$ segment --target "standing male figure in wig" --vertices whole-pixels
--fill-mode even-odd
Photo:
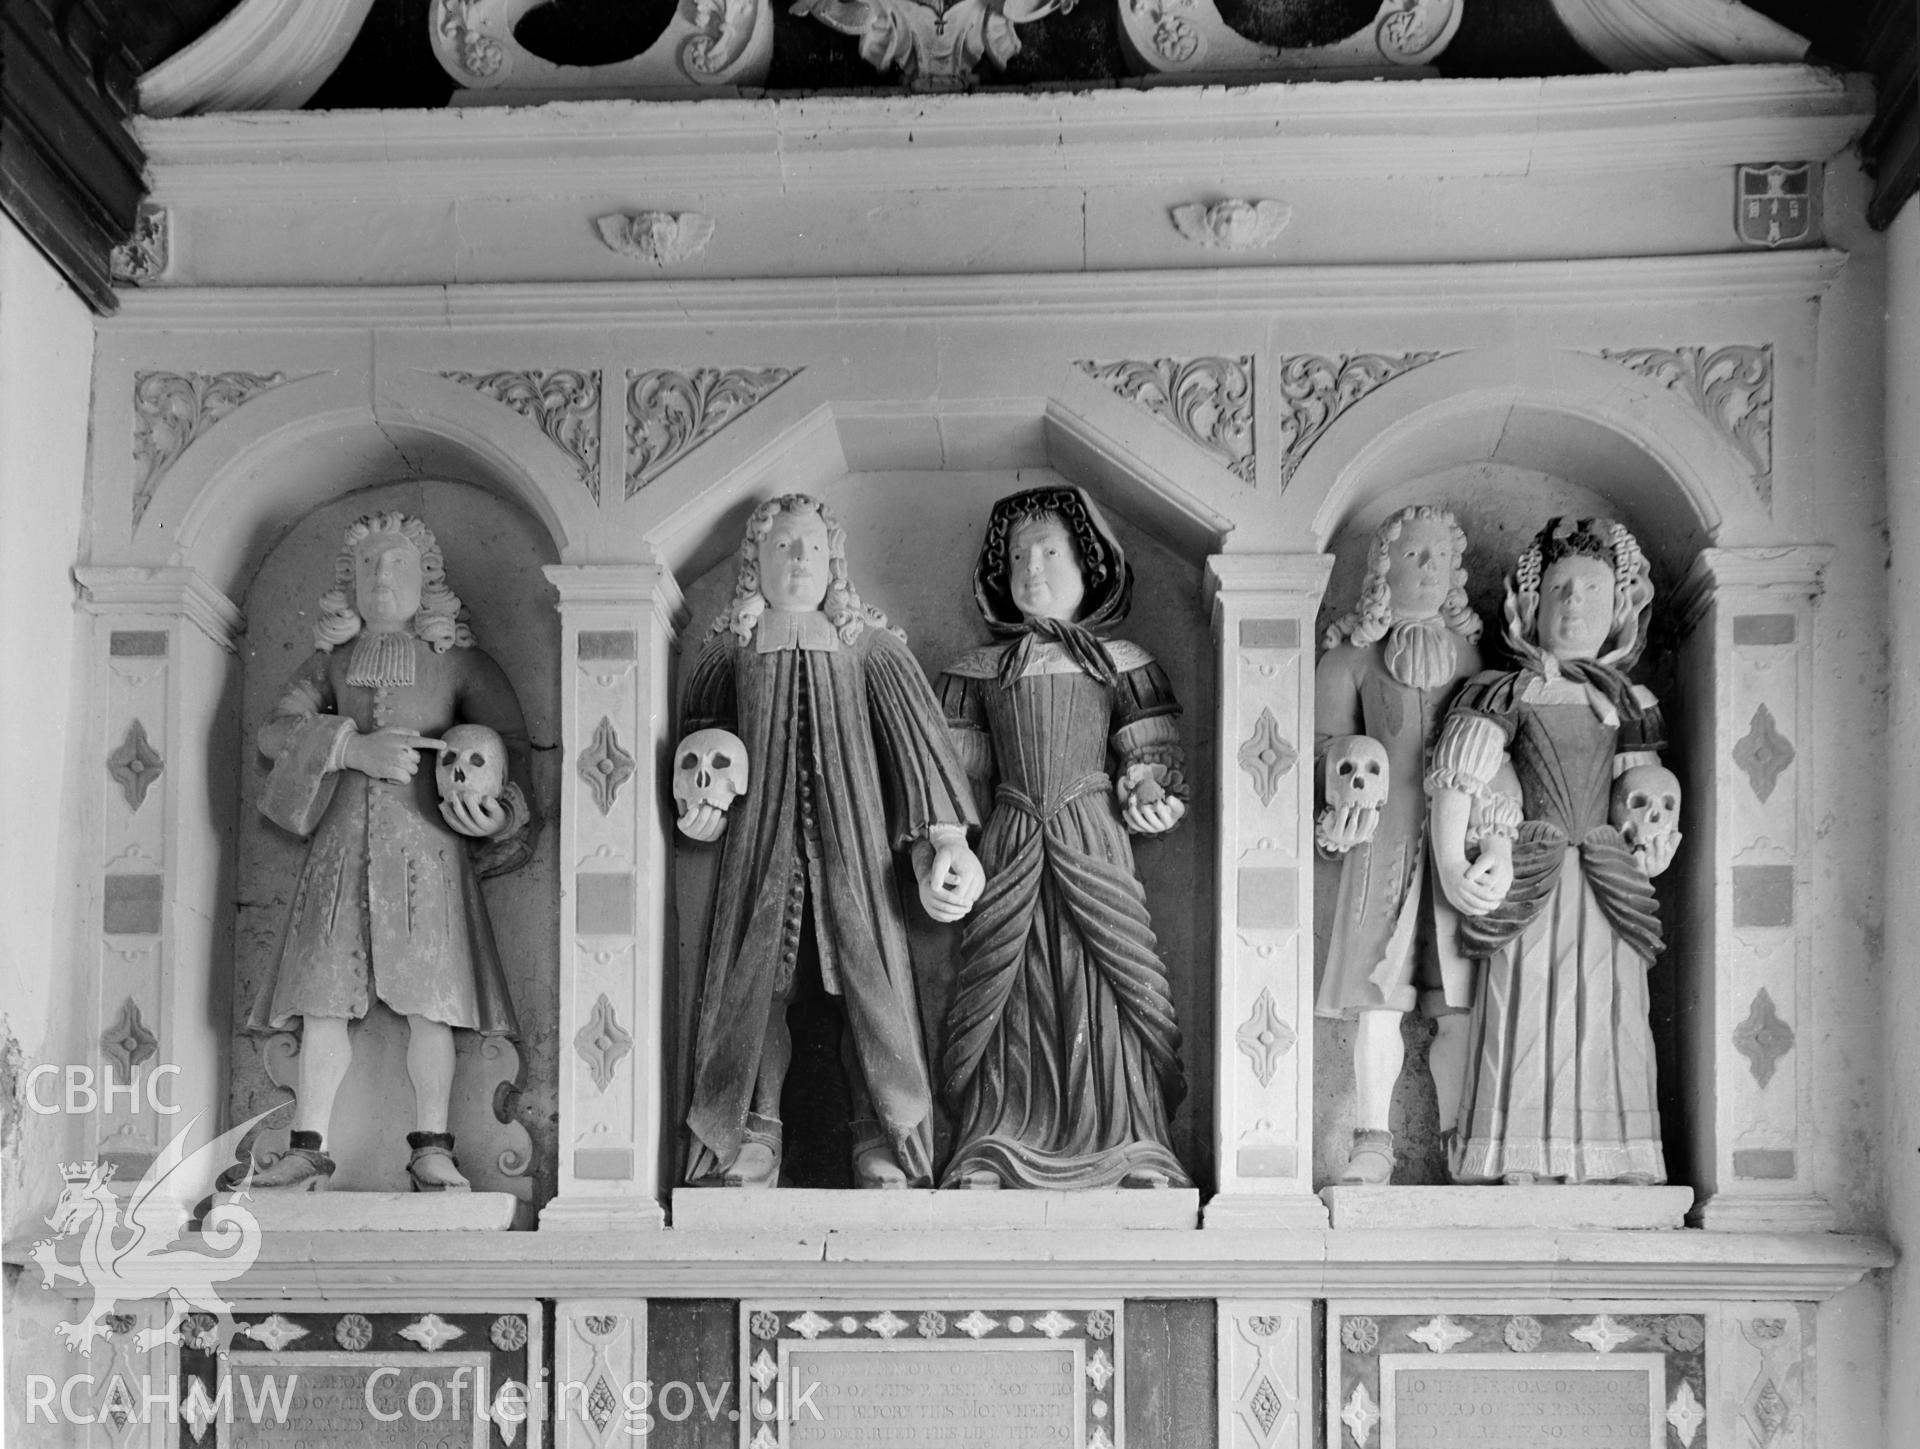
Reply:
[[[1342,1183],[1385,1184],[1396,1161],[1389,1119],[1392,1094],[1404,1063],[1401,1017],[1418,1003],[1437,1025],[1429,1059],[1443,1125],[1453,1124],[1465,1066],[1466,1025],[1473,984],[1469,966],[1457,949],[1453,908],[1431,882],[1426,849],[1427,800],[1423,784],[1428,758],[1454,692],[1481,667],[1476,642],[1483,626],[1466,602],[1465,537],[1450,512],[1418,505],[1395,512],[1373,534],[1358,605],[1328,629],[1316,673],[1316,757],[1322,761],[1322,803],[1314,833],[1321,852],[1342,858],[1339,890],[1317,1002],[1319,1015],[1357,1018],[1355,1046],[1356,1129]]]
[[[248,1029],[276,1033],[299,1023],[303,1035],[290,1151],[253,1175],[253,1188],[320,1189],[336,1169],[323,1144],[335,1097],[352,1061],[349,1021],[365,1018],[375,995],[409,1022],[408,1068],[416,1098],[408,1172],[416,1191],[466,1190],[447,1127],[457,1027],[513,1037],[518,1029],[478,879],[518,868],[531,857],[527,731],[515,692],[498,665],[475,645],[460,601],[446,583],[442,550],[421,520],[392,511],[361,518],[347,529],[335,566],[335,587],[321,597],[314,652],[294,675],[258,735],[259,748],[276,762],[260,808],[274,822],[313,840],[296,888],[284,946],[254,1005]],[[432,764],[442,733],[457,724],[479,725],[498,733],[512,781],[492,796],[439,793]],[[470,860],[468,840],[485,842]]]
[[[821,987],[845,1006],[842,1057],[853,1106],[853,1177],[861,1187],[929,1186],[932,1181],[932,1105],[894,852],[912,848],[923,906],[936,921],[956,921],[970,909],[985,879],[967,841],[979,818],[935,696],[901,636],[878,610],[863,605],[848,575],[845,534],[818,499],[796,493],[769,500],[752,512],[740,550],[735,597],[710,632],[687,685],[679,760],[700,729],[731,730],[744,746],[748,782],[738,799],[689,803],[677,825],[691,840],[712,841],[724,833],[694,1049],[689,1185],[773,1187],[779,1179],[783,1141],[781,1094],[792,1050],[787,1018],[807,936],[816,949]]]

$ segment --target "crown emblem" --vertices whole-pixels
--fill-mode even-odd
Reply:
[[[63,1177],[70,1185],[81,1185],[87,1183],[92,1177],[96,1167],[100,1167],[100,1179],[103,1183],[112,1176],[114,1169],[112,1164],[101,1165],[93,1161],[61,1163],[61,1170]]]

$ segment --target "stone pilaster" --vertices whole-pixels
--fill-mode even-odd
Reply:
[[[1692,1106],[1689,1141],[1667,1127],[1669,1172],[1697,1189],[1696,1218],[1703,1227],[1750,1231],[1822,1231],[1832,1227],[1833,1212],[1813,1184],[1814,1159],[1812,978],[1814,943],[1810,887],[1814,856],[1813,611],[1830,548],[1809,546],[1704,550],[1676,600],[1687,635],[1679,655],[1682,697],[1668,713],[1685,727],[1675,752],[1686,788],[1682,824],[1686,837],[1674,872],[1688,906],[1675,914],[1682,933],[1660,967],[1680,973],[1684,1098]]]
[[[558,1194],[540,1215],[542,1228],[661,1227],[662,992],[670,846],[659,798],[660,740],[669,721],[671,656],[683,607],[672,573],[658,565],[551,566],[546,571],[559,593],[563,640],[562,731],[566,746],[560,813],[560,1100]]]
[[[1304,1300],[1221,1300],[1217,1301],[1219,1446],[1223,1449],[1312,1449],[1315,1441],[1313,1304]]]
[[[1208,564],[1214,631],[1220,661],[1218,879],[1216,1010],[1216,1154],[1219,1193],[1205,1209],[1205,1226],[1327,1226],[1326,1210],[1312,1193],[1313,901],[1312,842],[1313,626],[1332,560],[1323,554],[1215,555]]]
[[[550,1391],[555,1449],[609,1449],[614,1446],[648,1442],[645,1437],[661,1417],[647,1375],[648,1304],[645,1299],[561,1299],[555,1306],[555,1365]]]
[[[101,1108],[87,1118],[86,1155],[114,1162],[121,1182],[137,1181],[158,1150],[199,1113],[207,1126],[224,1118],[228,1021],[207,1003],[227,1003],[231,987],[211,976],[231,970],[230,831],[236,805],[235,639],[244,625],[236,606],[191,568],[81,567],[75,570],[89,622],[87,737],[79,744],[85,786],[79,806],[94,823],[88,834],[97,852],[85,900],[84,939],[94,942],[83,1021]]]

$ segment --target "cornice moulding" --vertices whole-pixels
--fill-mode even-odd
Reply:
[[[1114,1294],[1131,1298],[1284,1296],[1403,1301],[1411,1297],[1469,1301],[1531,1297],[1821,1301],[1897,1260],[1881,1239],[1827,1234],[1773,1235],[1689,1231],[1631,1234],[1481,1230],[1412,1234],[1396,1230],[1299,1231],[1281,1241],[1261,1230],[1121,1233],[1061,1230],[950,1232],[884,1231],[798,1234],[775,1245],[765,1236],[671,1230],[639,1233],[408,1234],[270,1234],[252,1270],[227,1287],[233,1299],[308,1297],[368,1304],[448,1299],[450,1282],[472,1281],[478,1297],[721,1297],[797,1293],[838,1296]],[[9,1261],[26,1246],[8,1244]]]
[[[1058,317],[1226,317],[1243,320],[1253,312],[1285,309],[1384,314],[1399,319],[1422,313],[1449,315],[1476,303],[1574,311],[1599,305],[1771,302],[1820,296],[1839,275],[1848,254],[1829,248],[1664,257],[1563,261],[1174,270],[1115,273],[1042,273],[960,276],[493,284],[448,286],[277,288],[150,288],[124,295],[120,313],[102,328],[117,333],[210,331],[267,326],[288,330],[539,327],[867,321]]]
[[[1269,187],[1288,179],[1426,174],[1447,177],[1731,165],[1763,155],[1822,161],[1855,141],[1873,115],[1870,81],[1805,66],[1766,66],[1525,80],[1356,81],[1043,94],[715,100],[692,103],[598,101],[528,108],[290,113],[141,120],[135,133],[152,158],[155,199],[177,205],[243,200],[253,207],[402,199],[430,201],[522,194],[606,196],[610,174],[628,191],[742,194],[807,190],[1056,186],[1123,187],[1188,183],[1200,173],[1223,185]]]

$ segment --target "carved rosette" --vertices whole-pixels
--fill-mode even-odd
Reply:
[[[622,786],[635,774],[636,763],[633,755],[620,746],[614,724],[609,716],[603,715],[595,731],[588,749],[581,754],[577,767],[579,775],[591,790],[600,813],[605,817],[617,801]]]
[[[695,449],[741,417],[800,373],[800,368],[764,367],[756,368],[699,368],[689,373],[669,368],[628,373],[626,497],[630,499]]]
[[[601,372],[563,369],[551,371],[498,371],[479,374],[455,370],[441,371],[442,378],[473,388],[537,424],[549,439],[575,460],[583,482],[596,502],[600,499],[600,430]]]
[[[116,283],[140,285],[158,278],[166,271],[170,256],[170,238],[169,215],[165,206],[142,202],[138,209],[132,232],[127,241],[113,248],[110,256],[111,274]]]
[[[149,791],[164,769],[164,761],[149,741],[143,723],[137,717],[131,721],[121,742],[107,758],[107,766],[110,776],[119,783],[130,810],[136,813],[140,810]]]
[[[1212,356],[1185,360],[1170,358],[1110,362],[1078,361],[1076,367],[1117,395],[1143,408],[1193,441],[1242,482],[1253,483],[1255,469],[1253,358]]]
[[[117,1019],[107,1027],[100,1039],[102,1050],[107,1060],[120,1068],[125,1080],[132,1081],[135,1068],[157,1055],[158,1037],[145,1025],[137,1002],[130,996],[124,1000]]]
[[[132,522],[137,528],[164,473],[199,434],[249,400],[290,380],[286,372],[260,373],[234,371],[215,374],[152,372],[134,374],[133,427],[133,456],[136,467],[135,489],[132,505]]]
[[[616,1066],[632,1050],[633,1036],[618,1023],[611,999],[603,991],[596,1001],[592,1011],[574,1039],[576,1052],[586,1064],[598,1091],[604,1093],[612,1083]]]
[[[1731,750],[1731,759],[1745,774],[1758,800],[1763,804],[1769,799],[1781,775],[1791,764],[1796,755],[1792,745],[1779,731],[1770,709],[1763,703],[1756,708],[1747,733]]]
[[[1763,987],[1756,993],[1746,1017],[1734,1031],[1732,1038],[1735,1048],[1747,1058],[1755,1081],[1764,1089],[1774,1076],[1779,1059],[1792,1049],[1796,1038],[1791,1026],[1780,1018],[1770,993]]]
[[[1755,488],[1764,502],[1771,503],[1772,481],[1771,429],[1773,394],[1772,350],[1768,345],[1737,344],[1715,347],[1604,349],[1599,355],[1667,388],[1690,402],[1748,464]]]
[[[1438,351],[1397,354],[1289,355],[1279,360],[1281,483],[1283,489],[1315,443],[1346,410],[1387,382],[1450,354]]]

